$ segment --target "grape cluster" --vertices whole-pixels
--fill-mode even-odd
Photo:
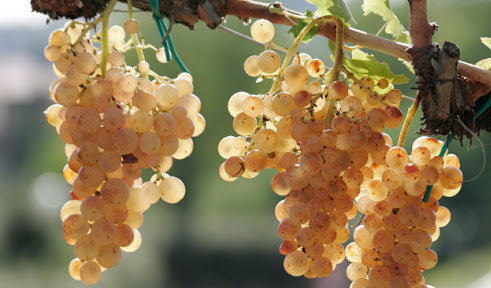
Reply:
[[[323,62],[300,52],[283,70],[279,56],[274,50],[267,50],[258,55],[249,56],[244,63],[245,73],[253,77],[275,78],[272,91],[262,95],[251,95],[245,92],[239,92],[231,96],[227,108],[234,118],[233,127],[238,136],[228,136],[222,139],[218,146],[219,154],[226,159],[218,172],[225,181],[233,181],[239,177],[252,178],[264,169],[274,168],[279,172],[272,178],[272,188],[275,193],[286,198],[278,203],[275,213],[279,223],[278,233],[283,242],[280,247],[280,253],[285,255],[284,268],[291,275],[311,278],[328,276],[339,262],[345,259],[345,250],[342,244],[349,239],[348,220],[356,217],[357,209],[353,200],[358,197],[365,179],[373,178],[371,166],[385,161],[385,155],[392,144],[390,137],[382,131],[386,128],[396,128],[402,121],[402,114],[398,108],[403,95],[385,79],[374,80],[368,77],[357,78],[349,74],[350,87],[346,81],[329,81],[330,73]],[[261,42],[271,41],[274,35],[274,27],[267,20],[259,20],[252,25],[251,32],[254,39]]]
[[[133,34],[138,32],[138,22],[130,18],[123,27],[113,25],[108,31],[109,52],[106,67],[102,68],[104,55],[93,44],[99,37],[90,38],[90,33],[85,34],[84,25],[77,22],[68,22],[64,28],[52,32],[44,52],[46,58],[54,64],[54,72],[60,77],[51,84],[50,96],[55,103],[46,110],[47,121],[54,127],[65,144],[65,152],[68,158],[68,163],[63,170],[64,177],[72,187],[70,194],[72,199],[65,204],[61,210],[63,232],[67,243],[73,245],[76,257],[69,265],[69,272],[72,277],[87,284],[99,282],[101,271],[119,264],[121,251],[132,252],[138,249],[142,240],[138,228],[142,225],[144,212],[161,198],[168,203],[177,203],[185,196],[185,186],[181,180],[165,173],[171,168],[174,159],[183,159],[190,155],[193,149],[192,137],[200,135],[205,127],[205,121],[200,112],[200,99],[193,94],[192,75],[183,72],[175,79],[160,76],[150,70],[149,64],[142,60],[134,67],[126,65],[124,53],[132,45],[130,41],[125,42],[126,33]],[[156,172],[149,181],[142,183],[141,170],[150,167]],[[147,76],[152,75],[153,81]]]
[[[431,248],[432,242],[436,241],[440,234],[440,229],[449,223],[451,215],[448,209],[438,204],[442,196],[452,197],[460,191],[463,179],[458,158],[451,153],[442,157],[438,156],[444,142],[424,136],[417,139],[413,144],[410,156],[402,147],[392,147],[387,150],[384,161],[373,162],[363,180],[361,192],[357,199],[358,210],[366,216],[363,224],[354,229],[354,241],[346,246],[346,257],[351,263],[347,269],[347,276],[352,281],[351,288],[387,287],[389,288],[432,287],[424,283],[423,271],[434,267],[438,260],[437,254]],[[428,185],[433,185],[428,202],[423,202],[422,198]]]

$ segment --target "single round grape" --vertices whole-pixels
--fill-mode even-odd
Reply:
[[[174,84],[177,88],[179,92],[180,97],[181,97],[188,94],[192,94],[194,91],[194,89],[192,81],[189,80],[184,78],[177,78],[174,82]]]
[[[258,61],[258,65],[261,71],[267,74],[271,74],[275,72],[275,71],[279,69],[281,63],[280,56],[275,51],[269,50],[264,50],[259,56]]]
[[[443,157],[444,163],[444,167],[455,166],[453,167],[460,168],[460,162],[458,157],[454,154],[448,154],[444,156]]]
[[[69,83],[74,86],[78,86],[83,84],[87,79],[89,75],[81,72],[74,67],[75,66],[70,66],[66,71],[65,75],[68,82]]]
[[[266,153],[255,149],[246,154],[244,158],[244,165],[247,170],[254,172],[259,172],[265,169],[267,165],[267,157]]]
[[[439,181],[444,188],[452,190],[455,189],[460,188],[462,184],[463,180],[463,175],[460,169],[456,167],[452,166],[450,166],[442,169],[440,173]]]
[[[186,139],[178,139],[178,148],[176,152],[172,155],[173,158],[178,160],[187,158],[192,152],[194,148],[193,140],[190,138]]]
[[[54,96],[57,103],[62,105],[65,106],[70,106],[75,105],[79,95],[79,91],[78,88],[72,85],[67,81],[66,80],[57,84],[55,88],[54,89]]]
[[[64,219],[62,227],[63,227],[63,232],[69,237],[74,239],[78,239],[81,238],[86,235],[89,229],[89,223],[88,223],[86,218],[81,215],[77,214],[72,214]]]
[[[352,263],[348,266],[346,270],[346,274],[349,280],[354,281],[361,279],[366,278],[368,274],[368,269],[364,264],[357,262],[356,263]]]
[[[241,105],[244,113],[251,117],[257,117],[261,115],[263,111],[264,107],[264,103],[263,102],[259,97],[252,95],[244,99],[244,100]]]
[[[429,249],[417,254],[419,261],[418,266],[425,270],[427,270],[431,269],[436,266],[436,265],[438,261],[438,257],[434,250]]]
[[[230,98],[227,107],[228,107],[228,111],[232,117],[236,117],[239,113],[243,112],[243,106],[242,106],[245,99],[250,96],[247,92],[241,92],[243,91],[233,94]]]
[[[385,109],[386,118],[385,127],[390,128],[396,128],[401,124],[403,115],[399,109],[395,107],[389,107]]]
[[[332,264],[336,265],[344,261],[346,255],[344,247],[340,244],[336,243],[332,243],[327,245],[326,245],[323,256],[329,258],[332,263]]]
[[[128,210],[128,215],[124,223],[131,227],[133,229],[137,229],[142,226],[143,220],[143,214],[132,210]]]
[[[386,155],[386,159],[387,165],[391,168],[397,169],[398,170],[402,170],[409,161],[409,157],[407,153],[404,148],[400,147],[392,147],[387,151]]]
[[[97,196],[89,196],[82,201],[80,208],[81,214],[87,219],[93,221],[100,219],[104,216],[104,206],[106,205],[106,201]]]
[[[244,160],[240,157],[236,156],[232,156],[224,162],[224,168],[227,174],[231,177],[240,177],[243,173],[245,170],[244,164]]]
[[[159,62],[163,63],[167,63],[170,59],[167,59],[166,51],[164,47],[160,47],[156,52],[156,57]]]
[[[128,19],[124,24],[124,30],[129,34],[133,34],[139,32],[139,23],[137,19],[131,18],[132,19]]]
[[[273,192],[274,192],[278,195],[283,196],[287,195],[291,190],[287,183],[286,182],[285,177],[283,172],[276,174],[272,179],[271,184]]]
[[[60,213],[60,217],[63,222],[68,216],[72,215],[81,214],[81,210],[80,205],[81,207],[81,201],[79,200],[68,200],[62,207]]]
[[[199,98],[196,95],[192,94],[186,94],[179,98],[177,105],[181,106],[186,109],[188,118],[189,117],[194,117],[200,111],[201,107],[201,102]]]
[[[116,151],[122,154],[129,154],[135,150],[138,147],[139,141],[137,133],[133,130],[129,128],[122,128],[118,130],[113,134],[112,138],[112,142]]]
[[[134,232],[132,228],[128,225],[124,224],[118,224],[117,227],[116,236],[114,242],[117,246],[122,247],[126,247],[130,245],[133,242],[134,238]]]
[[[115,25],[113,26],[111,26],[108,31],[109,41],[115,43],[119,42],[124,41],[125,36],[125,32],[123,28],[121,26]]]
[[[80,268],[82,264],[82,262],[80,259],[76,258],[72,259],[74,260],[71,260],[68,266],[68,271],[71,277],[75,280],[81,280],[80,275]]]
[[[80,279],[84,284],[89,285],[97,283],[100,279],[101,275],[101,267],[96,262],[90,261],[86,261],[81,264],[79,272],[80,276]]]
[[[264,19],[259,19],[252,24],[250,29],[251,35],[255,41],[262,42],[260,43],[265,43],[270,41],[273,39],[275,32],[273,24],[269,21]]]
[[[108,268],[116,266],[119,262],[121,258],[121,250],[117,245],[113,244],[108,244],[110,245],[102,246],[100,248],[97,257],[97,262],[103,267]]]
[[[104,219],[98,219],[92,224],[91,229],[91,234],[94,240],[98,243],[102,245],[106,245],[110,244],[114,241],[116,234],[116,227],[111,221]]]
[[[373,239],[373,244],[375,249],[381,253],[387,253],[391,251],[394,245],[396,240],[392,233],[386,230],[381,230],[374,234]]]
[[[348,96],[348,88],[345,82],[339,81],[334,81],[328,88],[328,95],[337,101],[341,101],[342,100]]]
[[[357,227],[356,227],[353,233],[353,236],[356,243],[360,248],[365,249],[372,249],[374,248],[373,244],[373,240],[374,235],[369,232],[364,226],[365,225],[361,225]]]
[[[299,251],[294,251],[286,256],[283,263],[285,271],[289,274],[296,277],[303,275],[308,269],[310,265],[310,261],[311,261],[307,255],[303,252]]]
[[[134,252],[140,248],[142,242],[142,238],[140,232],[136,229],[133,230],[134,236],[134,238],[131,244],[127,246],[123,247],[121,247],[121,250],[127,252]]]
[[[94,259],[97,255],[100,245],[93,239],[91,235],[86,235],[76,240],[74,247],[75,255],[80,259],[83,261]]]
[[[391,89],[385,96],[385,100],[389,105],[393,106],[398,107],[402,99],[402,94],[400,90],[396,89]]]
[[[91,74],[96,68],[96,64],[97,66],[96,60],[93,54],[86,52],[81,52],[83,53],[78,53],[74,58],[74,62],[76,69],[82,73],[89,74]]]
[[[355,281],[351,284],[349,288],[370,288],[370,282],[369,280],[365,278],[362,278]]]
[[[281,116],[285,116],[289,115],[292,110],[296,108],[296,106],[293,97],[290,93],[286,92],[280,92],[274,96],[271,105],[272,109],[276,114]]]
[[[437,211],[436,214],[436,225],[439,227],[444,227],[449,223],[451,219],[451,214],[447,207],[440,206]]]
[[[259,67],[258,60],[259,62],[259,56],[257,55],[250,55],[244,62],[243,67],[246,74],[251,77],[257,77],[261,75],[261,71]]]
[[[318,257],[312,261],[311,268],[313,273],[318,277],[326,277],[330,275],[333,269],[333,265],[329,259],[325,257]]]
[[[70,44],[70,37],[67,33],[62,30],[64,29],[58,29],[51,32],[51,34],[49,36],[49,44],[59,46],[67,45]]]
[[[54,62],[61,58],[62,56],[59,46],[50,44],[44,48],[44,55],[47,60],[51,62]]]
[[[402,224],[407,227],[408,226],[413,226],[417,225],[421,218],[421,209],[415,204],[409,204],[400,208],[400,209],[397,214],[396,214],[401,224]]]
[[[361,256],[363,252],[363,248],[362,250],[355,242],[350,242],[346,247],[346,258],[351,262],[361,262]]]
[[[374,201],[380,201],[384,200],[387,196],[388,194],[388,190],[381,180],[373,180],[368,183],[367,188],[367,195]]]
[[[168,83],[159,86],[156,92],[157,101],[160,107],[165,110],[169,110],[173,108],[177,103],[179,99],[179,91],[175,85]]]
[[[360,116],[363,110],[363,105],[359,98],[358,98],[354,96],[349,96],[344,99],[343,99],[341,103],[340,110],[343,114],[344,112],[348,118],[355,118]]]
[[[299,107],[304,107],[310,104],[311,100],[311,96],[308,90],[301,90],[295,93],[293,98],[296,106]]]
[[[109,54],[107,61],[113,65],[114,66],[123,66],[125,63],[125,57],[123,53],[119,51],[115,50]],[[119,82],[118,80],[117,82]]]
[[[253,133],[256,130],[257,126],[257,122],[256,118],[251,117],[246,114],[242,112],[236,115],[233,121],[233,127],[236,133],[243,136],[249,135]]]
[[[319,59],[313,59],[309,61],[308,60],[306,67],[308,72],[310,76],[314,77],[318,77],[323,74],[325,73],[325,65],[323,61]]]
[[[297,250],[298,248],[298,244],[293,241],[283,241],[279,248],[279,250],[280,254],[285,255],[285,256]]]
[[[185,187],[183,182],[179,178],[171,176],[161,181],[158,185],[160,192],[161,198],[166,202],[172,204],[176,203],[182,200],[185,195]]]
[[[286,83],[287,83],[289,87],[296,88],[302,88],[307,84],[309,77],[308,71],[307,70],[303,65],[297,64],[293,64],[288,66],[285,70],[283,75]]]

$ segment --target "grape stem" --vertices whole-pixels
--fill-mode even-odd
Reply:
[[[343,52],[344,40],[344,27],[343,23],[340,19],[336,19],[336,44],[335,59],[333,67],[330,71],[330,75],[327,87],[335,81],[339,80],[340,71],[343,66],[343,62],[344,56]],[[335,108],[336,103],[333,97],[329,97],[328,94],[329,99],[326,120],[327,127],[331,128],[331,122],[335,112]]]
[[[223,25],[219,25],[218,28],[222,29],[222,30],[240,38],[244,39],[259,45],[264,46],[264,43],[259,42],[253,39],[253,38],[239,32]],[[281,53],[287,54],[288,50],[275,44],[271,42],[271,43],[267,44],[270,45],[272,50],[274,50]]]
[[[107,60],[109,55],[108,31],[108,29],[109,17],[115,5],[118,1],[116,0],[111,0],[111,1],[105,9],[102,15],[102,56],[100,64],[100,68],[102,73],[102,77],[105,77]]]
[[[85,37],[86,33],[95,28],[103,19],[102,15],[93,21],[83,25],[87,25],[86,26],[82,31],[78,38],[77,39],[73,44],[73,46],[74,46],[82,41],[83,37]]]
[[[405,142],[405,140],[410,124],[414,117],[417,111],[419,105],[420,99],[419,94],[418,94],[411,106],[409,108],[405,119],[399,135],[398,141],[398,145],[399,147],[403,147]]]
[[[141,46],[138,38],[137,33],[134,33],[130,35],[134,46],[137,53],[138,61],[140,62],[145,61],[145,59],[142,46]],[[128,11],[129,19],[132,19],[133,17],[132,0],[127,0],[128,7]],[[142,73],[145,78],[148,78],[148,73]]]
[[[272,94],[276,93],[279,87],[280,80],[281,76],[288,65],[292,57],[297,53],[297,49],[299,45],[308,32],[314,27],[319,24],[326,21],[336,21],[337,18],[331,15],[324,16],[314,19],[303,28],[295,39],[293,43],[288,50],[288,52],[283,62],[272,86],[268,94]]]

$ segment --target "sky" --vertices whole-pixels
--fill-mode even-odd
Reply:
[[[46,16],[39,13],[35,13],[31,12],[30,0],[17,0],[15,1],[9,1],[8,8],[0,9],[0,27],[25,26],[29,26],[30,28],[43,27],[46,22]]]

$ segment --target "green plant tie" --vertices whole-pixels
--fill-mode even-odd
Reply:
[[[163,16],[160,13],[160,9],[159,0],[150,0],[150,6],[153,12],[152,17],[155,22],[160,35],[162,40],[168,32],[167,26],[163,20]],[[168,35],[166,41],[163,43],[166,57],[170,62],[171,58],[172,60],[171,55],[176,59],[177,63],[181,69],[181,70],[185,72],[190,73],[189,69],[188,69],[180,58],[177,52],[174,47],[172,39],[170,35]]]

